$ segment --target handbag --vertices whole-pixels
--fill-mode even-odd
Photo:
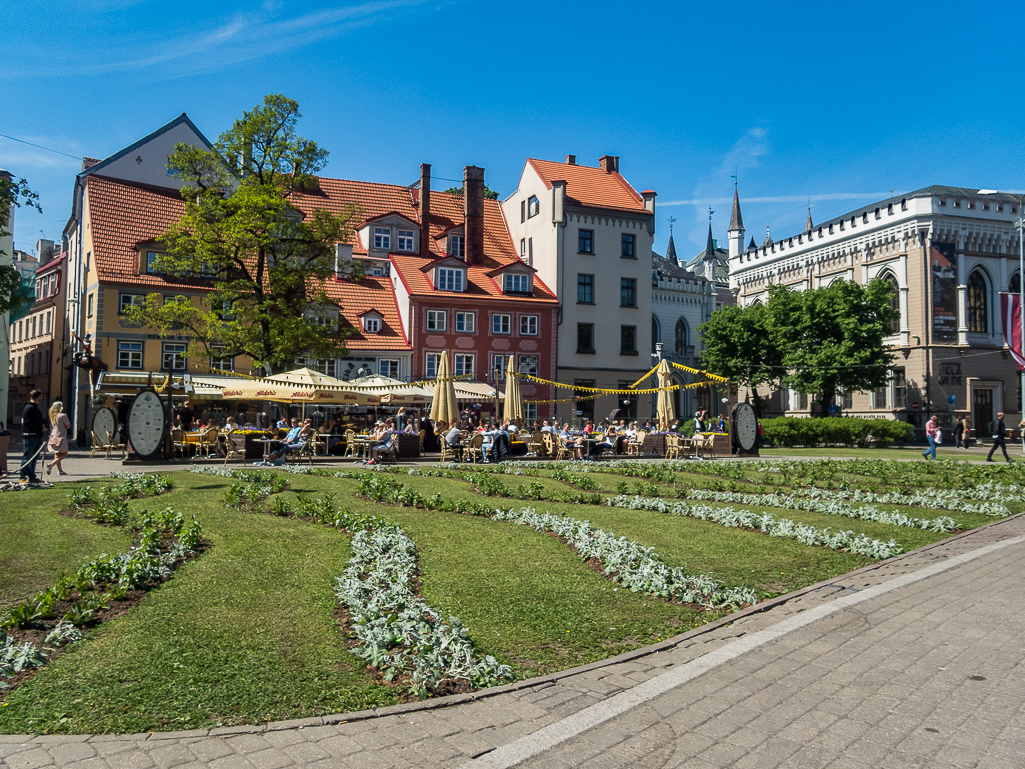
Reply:
[[[943,435],[942,430],[937,430],[936,434],[935,435],[935,439],[936,443],[942,443],[942,437]]]

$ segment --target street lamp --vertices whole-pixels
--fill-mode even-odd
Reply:
[[[1020,345],[1019,354],[1025,353],[1025,214],[1021,208],[1025,202],[1025,192],[1019,196],[1018,210],[1018,217],[1014,222],[1014,226],[1018,229],[1019,235],[1019,291]],[[1021,421],[1025,421],[1025,367],[1020,371]],[[1025,454],[1025,430],[1019,428],[1023,454]],[[984,189],[978,191],[978,194],[997,194],[997,190]]]

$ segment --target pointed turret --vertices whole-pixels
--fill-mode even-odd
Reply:
[[[675,264],[679,265],[679,261],[677,256],[672,231],[670,235],[665,258]]]
[[[729,247],[729,255],[731,259],[739,257],[743,250],[744,228],[739,200],[739,195],[737,185],[735,185],[733,205],[728,233]]]
[[[755,238],[754,240],[753,235],[750,239],[749,245],[748,246],[748,250],[752,250],[757,249],[757,245],[755,242]]]
[[[715,259],[715,241],[713,237],[711,222],[710,221],[708,231],[706,247],[703,259],[705,260]]]
[[[743,231],[744,228],[739,200],[739,195],[737,186],[735,184],[735,190],[729,231]]]
[[[805,227],[805,232],[811,232],[814,228],[811,213],[811,207],[809,204],[807,217]]]
[[[762,244],[762,247],[771,247],[774,242],[772,238],[771,239],[770,226],[766,224],[766,237]]]

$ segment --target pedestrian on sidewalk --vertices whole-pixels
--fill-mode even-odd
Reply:
[[[936,438],[939,431],[939,425],[937,416],[934,413],[926,424],[926,437],[930,447],[923,453],[923,457],[930,459],[936,459]]]
[[[963,448],[964,433],[965,427],[962,417],[955,420],[953,431],[953,435],[955,440],[955,448]]]
[[[69,454],[68,443],[68,431],[71,426],[70,420],[67,415],[63,413],[63,402],[55,401],[50,408],[48,415],[51,428],[47,447],[54,457],[53,462],[45,467],[45,471],[48,476],[55,467],[60,475],[67,475],[62,466],[62,460]]]
[[[38,403],[43,393],[36,388],[30,392],[30,400],[24,407],[22,416],[23,446],[22,466],[20,472],[20,482],[25,483],[38,483],[40,479],[36,474],[36,463],[44,442],[44,418]]]
[[[999,445],[1005,459],[1010,464],[1014,464],[1008,455],[1006,448],[1006,429],[1004,421],[1004,412],[998,412],[993,434],[993,442],[986,461],[993,462],[992,456]]]

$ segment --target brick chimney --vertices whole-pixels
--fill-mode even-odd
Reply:
[[[465,260],[468,265],[479,265],[483,263],[484,257],[484,228],[483,224],[484,210],[484,169],[476,166],[465,166],[464,171],[464,196],[465,218],[464,230],[465,238]]]
[[[614,173],[618,173],[619,169],[619,156],[605,155],[599,158],[599,166],[604,172],[609,174]]]
[[[430,256],[430,197],[431,165],[427,163],[421,163],[420,169],[419,204],[420,232],[420,255],[425,256]]]
[[[576,156],[572,154],[567,154],[565,157],[565,163],[569,165],[576,165]]]

